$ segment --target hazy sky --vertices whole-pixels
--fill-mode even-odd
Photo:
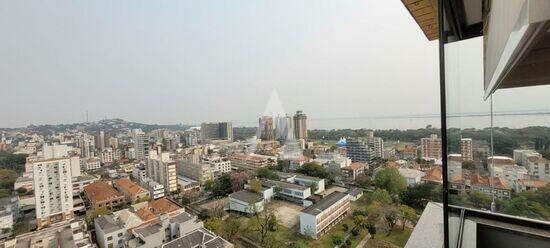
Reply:
[[[291,113],[299,109],[307,113],[314,128],[316,119],[323,128],[360,127],[372,128],[421,126],[428,123],[438,125],[437,120],[376,121],[376,125],[367,121],[372,116],[423,114],[439,113],[437,43],[428,41],[399,0],[311,1],[237,1],[59,1],[55,3],[39,1],[0,1],[0,127],[16,127],[34,124],[83,122],[87,110],[92,121],[108,117],[150,123],[199,123],[203,121],[231,120],[237,125],[254,125],[265,109],[273,90],[277,90],[285,111]],[[474,82],[475,87],[466,87],[460,99],[475,96],[475,101],[480,102],[482,82]],[[471,104],[470,112],[476,110],[476,104]]]
[[[237,123],[255,123],[264,110],[273,89],[277,90],[286,111],[304,110],[311,119],[419,113],[439,113],[437,43],[427,40],[400,1],[359,0],[355,1],[234,1],[60,1],[56,3],[37,1],[0,1],[0,116],[0,128],[49,123],[68,123],[84,121],[87,109],[91,120],[114,117],[149,123],[199,123],[203,121],[231,120]]]

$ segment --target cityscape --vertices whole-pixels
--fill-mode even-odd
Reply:
[[[248,56],[256,44],[224,50],[221,54],[244,53],[251,63],[235,69],[232,65],[218,66],[218,70],[198,68],[209,59],[180,64],[201,72],[198,82],[171,89],[164,83],[141,85],[108,84],[107,69],[88,68],[92,75],[101,74],[108,88],[54,84],[48,98],[36,97],[44,86],[27,87],[28,71],[21,70],[0,78],[3,88],[9,89],[0,96],[0,248],[54,247],[83,248],[228,248],[239,247],[268,248],[435,247],[550,247],[550,109],[548,103],[550,75],[550,14],[539,10],[550,9],[550,2],[529,0],[507,1],[470,1],[402,0],[389,3],[356,3],[354,7],[398,9],[396,16],[430,47],[411,45],[412,53],[439,52],[440,58],[418,58],[419,67],[438,83],[428,93],[413,73],[398,72],[412,88],[404,89],[387,84],[345,88],[358,82],[327,85],[321,80],[315,89],[292,81],[281,88],[268,84],[254,87],[224,82],[242,71],[252,78],[257,71],[250,68],[267,61]],[[216,53],[216,42],[201,40],[199,28],[191,28],[198,36],[163,36],[166,45],[197,39],[200,48]],[[335,18],[361,16],[347,6],[337,6]],[[247,15],[249,10],[276,11],[279,5],[238,9],[235,13]],[[215,7],[207,4],[195,10],[235,10],[235,6]],[[106,23],[132,26],[132,21],[113,18]],[[0,4],[28,14],[29,6]],[[55,75],[56,80],[78,79],[68,73]],[[251,38],[264,29],[245,27]],[[326,69],[342,78],[355,79],[339,71]],[[88,18],[95,15],[89,6],[81,13]],[[389,69],[373,77],[394,77]],[[236,21],[237,25],[257,25],[238,19],[220,19]],[[330,12],[328,5],[306,5]],[[7,96],[23,89],[29,96]],[[515,19],[526,25],[514,32]],[[299,30],[285,24],[282,33]],[[148,77],[146,72],[136,69],[136,77]],[[132,45],[130,32],[122,44]],[[187,118],[174,113],[172,109],[180,109]],[[213,13],[204,14],[219,24]],[[0,50],[13,45],[0,42]],[[174,11],[162,6],[168,17]],[[235,31],[229,21],[226,32]],[[302,80],[308,76],[289,73]],[[252,15],[262,22],[261,12]],[[161,72],[184,70],[172,67]],[[120,85],[125,93],[116,96]],[[217,72],[223,80],[215,82]],[[342,87],[347,94],[338,94]],[[319,64],[325,63],[319,54]],[[333,90],[329,97],[322,95]]]

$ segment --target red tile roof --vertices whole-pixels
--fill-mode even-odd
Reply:
[[[423,179],[421,180],[428,181],[442,183],[443,178],[442,175],[442,171],[441,167],[437,166],[436,166],[427,171],[425,176],[421,178]]]
[[[102,181],[98,181],[88,185],[84,187],[84,191],[89,201],[94,205],[97,203],[119,199],[125,197],[121,193],[116,190],[110,185]]]
[[[131,179],[126,178],[122,178],[122,179],[115,180],[115,184],[119,189],[124,191],[133,196],[143,193],[145,193],[148,191],[146,190],[130,180]]]

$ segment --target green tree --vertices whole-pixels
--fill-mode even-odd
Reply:
[[[377,188],[381,188],[387,190],[391,194],[399,194],[404,191],[405,191],[407,187],[407,183],[405,178],[399,173],[398,169],[394,168],[385,168],[377,174],[374,180],[374,183]]]
[[[99,216],[106,215],[108,215],[112,213],[112,210],[106,207],[102,207],[100,208],[89,210],[86,213],[85,220],[87,224],[89,227],[94,226],[93,223],[95,218]]]
[[[300,168],[298,168],[297,172],[310,176],[322,178],[328,178],[328,174],[325,168],[322,166],[318,164],[313,162],[303,164]]]
[[[353,218],[354,226],[360,229],[365,228],[367,223],[367,220],[365,216],[358,215]]]
[[[462,164],[462,168],[465,169],[469,170],[473,170],[477,167],[476,166],[474,161],[467,160],[469,161],[463,161]]]
[[[375,239],[375,234],[377,233],[377,229],[376,229],[375,225],[368,225],[367,228],[368,231],[371,236],[372,239]]]
[[[20,188],[16,189],[16,191],[19,195],[23,195],[27,193],[27,189],[25,188]]]
[[[481,192],[477,191],[473,191],[469,193],[469,199],[473,206],[477,208],[488,208],[491,203],[491,198],[489,197],[485,194]]]
[[[339,246],[344,243],[344,241],[345,237],[340,233],[336,233],[338,234],[333,234],[331,237],[332,242],[335,246]]]
[[[263,211],[255,215],[253,229],[256,233],[261,246],[265,247],[269,240],[270,231],[271,232],[275,231],[278,225],[276,216],[273,212],[273,209],[266,207]]]
[[[399,204],[399,208],[401,219],[402,225],[402,229],[404,229],[407,222],[414,224],[416,221],[417,215],[414,209],[406,205],[401,204],[400,206]]]
[[[384,189],[376,189],[371,195],[370,197],[371,201],[374,201],[378,202],[383,205],[390,205],[392,202],[392,198],[390,194]]]
[[[226,196],[232,192],[232,185],[230,175],[227,173],[221,176],[216,180],[210,180],[205,183],[205,188],[206,190],[211,192],[215,196]]]
[[[424,209],[428,201],[442,202],[442,187],[439,185],[428,183],[422,184],[416,184],[412,187],[408,187],[406,191],[403,191],[400,195],[400,199],[403,203],[412,207],[416,209]]]
[[[401,214],[397,208],[393,206],[384,209],[383,213],[383,217],[389,229],[388,236],[392,232],[394,228],[397,223],[397,221],[401,218]]]
[[[222,235],[225,239],[233,242],[238,235],[243,229],[243,227],[241,219],[237,217],[228,217],[222,224]]]
[[[545,220],[550,220],[550,208],[536,201],[532,201],[523,195],[519,195],[512,198],[511,200],[502,202],[501,212],[512,215]]]
[[[367,188],[371,186],[372,182],[371,178],[367,175],[366,174],[362,174],[358,176],[357,176],[355,180],[355,183],[359,186],[363,188]]]
[[[262,191],[262,186],[261,182],[257,179],[253,179],[249,181],[249,189],[251,192],[258,193]]]
[[[279,171],[286,172],[288,172],[290,168],[290,161],[288,160],[278,160],[276,169]]]
[[[220,231],[222,227],[222,220],[218,218],[209,218],[204,221],[204,226],[208,229],[212,231],[217,233],[220,232]]]
[[[342,230],[345,232],[346,232],[350,229],[349,228],[348,224],[343,224],[342,226]]]
[[[279,177],[276,172],[268,168],[264,167],[263,168],[259,168],[256,173],[259,178],[262,178],[275,180],[279,180]]]

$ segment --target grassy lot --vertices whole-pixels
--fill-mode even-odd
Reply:
[[[277,230],[271,233],[272,237],[270,244],[274,247],[282,247],[289,248],[291,243],[296,242],[307,245],[309,247],[333,248],[332,237],[334,235],[339,234],[345,237],[346,235],[343,230],[343,225],[347,224],[350,231],[354,227],[353,216],[350,214],[339,223],[333,227],[325,234],[317,240],[310,239],[299,234],[299,224],[289,228],[279,224]],[[369,247],[403,247],[406,243],[413,229],[401,230],[401,227],[396,227],[389,236],[381,230],[376,234],[375,239],[368,242]],[[243,221],[242,225],[244,229],[239,234],[256,242],[260,242],[252,228],[255,224],[255,218],[242,216],[241,219]],[[365,192],[364,196],[357,201],[352,203],[352,211],[358,209],[364,209],[370,204],[369,197],[371,193]],[[355,247],[367,235],[368,231],[363,228],[357,236],[350,235],[351,247]]]
[[[332,242],[332,236],[336,234],[340,234],[344,236],[346,235],[343,231],[343,225],[346,224],[349,226],[350,230],[354,226],[351,214],[343,220],[337,225],[331,228],[328,233],[325,233],[322,237],[317,240],[313,240],[305,238],[306,237],[301,237],[296,240],[297,234],[293,233],[294,237],[293,241],[301,241],[302,243],[306,243],[310,247],[332,248],[335,246]],[[367,234],[367,230],[361,230],[359,234],[356,236],[351,235],[349,238],[352,243],[351,247],[355,247]]]
[[[392,231],[390,235],[388,237],[386,232],[380,232],[376,233],[374,240],[373,239],[369,240],[368,244],[373,246],[371,247],[387,247],[381,244],[390,243],[398,247],[404,247],[406,243],[412,232],[412,229],[406,228],[403,231],[401,228],[397,228]],[[385,241],[386,242],[381,242],[381,241]]]

